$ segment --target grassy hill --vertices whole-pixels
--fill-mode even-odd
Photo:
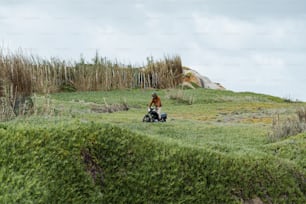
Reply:
[[[276,131],[285,132],[297,128],[293,125],[288,127],[286,123],[297,120],[296,111],[302,107],[306,107],[305,103],[292,102],[276,97],[261,94],[201,89],[188,90],[176,89],[157,90],[163,101],[163,112],[168,113],[168,121],[164,123],[143,123],[142,118],[146,112],[146,108],[151,96],[152,89],[129,89],[109,91],[64,93],[33,96],[34,106],[34,115],[21,117],[0,124],[0,203],[192,203],[238,203],[249,202],[255,198],[267,203],[306,203],[306,134],[302,133],[289,136],[276,134]]]

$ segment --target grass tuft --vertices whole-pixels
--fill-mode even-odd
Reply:
[[[302,108],[296,111],[297,115],[291,116],[293,117],[288,117],[284,119],[281,119],[279,115],[274,116],[273,118],[272,127],[272,131],[268,133],[268,139],[273,142],[279,140],[286,138],[290,136],[293,136],[306,131],[306,117],[305,110],[306,109]]]
[[[191,105],[195,102],[195,98],[194,95],[188,95],[183,91],[185,90],[178,89],[176,90],[174,90],[168,93],[166,97],[179,103],[181,103]]]

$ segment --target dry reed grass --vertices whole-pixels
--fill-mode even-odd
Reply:
[[[273,119],[272,126],[272,130],[268,135],[268,139],[271,141],[275,141],[279,140],[283,138],[286,138],[290,136],[293,136],[306,131],[306,112],[304,107],[300,107],[296,112],[296,115],[292,116],[293,117],[288,117],[284,119],[281,119],[279,115],[274,116]]]
[[[135,88],[173,88],[181,83],[183,70],[181,60],[179,56],[170,57],[166,56],[161,60],[153,60],[153,58],[147,58],[147,64],[143,67],[137,67],[130,65],[125,65],[117,61],[112,61],[101,57],[97,54],[91,63],[85,62],[85,59],[82,59],[78,62],[69,62],[54,58],[47,60],[37,57],[31,56],[27,56],[21,53],[17,54],[4,55],[0,51],[0,66],[1,70],[0,77],[0,85],[7,84],[10,88],[13,95],[22,95],[29,96],[32,92],[41,93],[49,93],[61,91],[68,84],[71,90],[82,91],[90,91]],[[0,88],[0,94],[3,95],[3,88]]]
[[[192,105],[195,101],[195,97],[192,95],[186,95],[184,91],[185,90],[176,90],[169,92],[166,97],[172,100],[174,100],[178,102],[179,103],[186,103],[184,104]]]

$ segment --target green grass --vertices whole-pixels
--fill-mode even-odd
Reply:
[[[235,93],[231,91],[217,91],[204,89],[186,90],[163,90],[157,91],[163,100],[163,111],[168,113],[168,122],[163,124],[147,124],[141,122],[143,116],[146,112],[146,107],[149,102],[152,90],[143,90],[135,89],[133,90],[118,90],[107,92],[91,92],[59,93],[48,96],[35,97],[38,111],[35,117],[24,118],[15,120],[11,123],[23,123],[26,121],[31,125],[47,123],[56,120],[67,122],[71,120],[92,121],[102,123],[106,123],[115,124],[119,126],[139,133],[157,137],[174,139],[182,143],[200,147],[204,145],[218,144],[222,147],[227,146],[234,151],[236,149],[240,150],[244,148],[262,151],[262,145],[267,143],[266,136],[271,127],[272,119],[273,115],[279,113],[283,115],[290,115],[294,114],[296,108],[303,105],[302,103],[285,103],[279,98],[260,94],[248,93]],[[94,107],[121,103],[126,102],[130,107],[129,111],[125,111],[109,114],[97,113],[91,110]],[[192,105],[183,104],[169,99],[169,95],[174,92],[183,92],[183,95],[192,96],[196,99]],[[43,116],[40,115],[46,113],[48,114]]]
[[[1,186],[0,201],[11,203],[22,202],[43,203],[47,202],[82,203],[116,202],[131,203],[133,198],[135,203],[186,202],[206,201],[221,203],[237,203],[257,197],[268,203],[297,203],[305,201],[306,155],[306,133],[270,143],[267,137],[272,125],[272,117],[277,113],[281,117],[294,116],[297,108],[306,105],[305,103],[286,103],[283,99],[267,95],[251,93],[240,93],[202,89],[185,90],[179,89],[156,90],[162,99],[163,109],[168,115],[168,121],[164,123],[143,123],[142,121],[153,90],[130,89],[105,92],[89,92],[59,93],[46,96],[34,95],[35,115],[23,117],[1,124],[0,129],[1,150],[0,171]],[[130,110],[111,113],[96,113],[93,108],[120,103],[127,103]],[[195,98],[191,106],[176,100],[171,100],[169,96],[178,92],[181,96]],[[97,171],[101,168],[103,172],[104,184],[100,183],[90,176],[88,169]],[[83,150],[93,157],[89,167],[85,165],[81,154]],[[211,180],[208,187],[207,179]]]
[[[194,96],[195,100],[194,104],[190,105],[182,104],[168,98],[169,94],[183,90],[162,90],[158,92],[163,100],[163,111],[168,113],[168,123],[148,124],[141,122],[143,116],[146,112],[146,107],[150,99],[151,90],[136,90],[119,90],[108,92],[93,92],[61,93],[52,95],[55,104],[64,103],[74,110],[77,115],[73,117],[83,120],[114,124],[119,126],[139,133],[157,137],[175,139],[182,143],[200,147],[206,144],[217,144],[229,146],[232,150],[246,148],[261,151],[261,146],[267,142],[267,133],[271,126],[272,118],[273,114],[279,113],[284,114],[294,114],[295,109],[302,104],[299,103],[292,104],[284,103],[280,103],[281,99],[260,94],[244,93],[235,93],[231,91],[218,91],[202,89],[188,90],[184,90],[184,95]],[[124,100],[131,107],[129,111],[118,112],[110,114],[92,113],[89,108],[94,104],[101,105],[105,104],[105,100],[109,104],[120,103]]]
[[[270,145],[267,136],[269,131],[271,130],[272,118],[275,114],[279,114],[284,117],[290,115],[294,115],[297,108],[306,105],[303,103],[285,103],[283,99],[267,95],[244,92],[242,93],[237,93],[230,91],[218,91],[206,89],[184,90],[178,89],[156,90],[163,100],[163,112],[167,112],[168,116],[168,123],[163,123],[149,124],[141,122],[143,116],[146,112],[146,108],[153,90],[131,89],[133,90],[122,90],[94,92],[59,93],[48,96],[52,114],[44,117],[39,115],[21,119],[14,121],[17,123],[28,121],[29,125],[55,123],[59,121],[67,122],[75,120],[100,123],[113,124],[140,134],[144,134],[156,138],[174,140],[184,145],[188,145],[201,148],[213,148],[219,151],[231,154],[244,154],[248,152],[261,153],[265,152],[266,145]],[[96,113],[91,110],[93,106],[102,106],[106,104],[116,104],[126,102],[130,107],[129,111],[124,111],[112,113]],[[169,99],[170,95],[177,92],[181,92],[185,96],[192,96],[196,99],[192,105],[188,105]],[[37,103],[44,107],[46,103],[44,97],[37,97]]]

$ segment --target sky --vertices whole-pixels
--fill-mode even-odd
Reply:
[[[47,58],[56,57],[67,60],[76,60],[83,56],[88,60],[92,59],[97,51],[102,56],[128,64],[143,65],[147,57],[151,56],[155,59],[177,55],[181,56],[183,65],[191,68],[215,82],[221,83],[226,89],[239,92],[246,91],[268,94],[288,99],[306,101],[306,36],[306,0],[152,0],[21,0],[0,0],[0,46],[2,50],[13,52],[21,48],[24,52]]]

